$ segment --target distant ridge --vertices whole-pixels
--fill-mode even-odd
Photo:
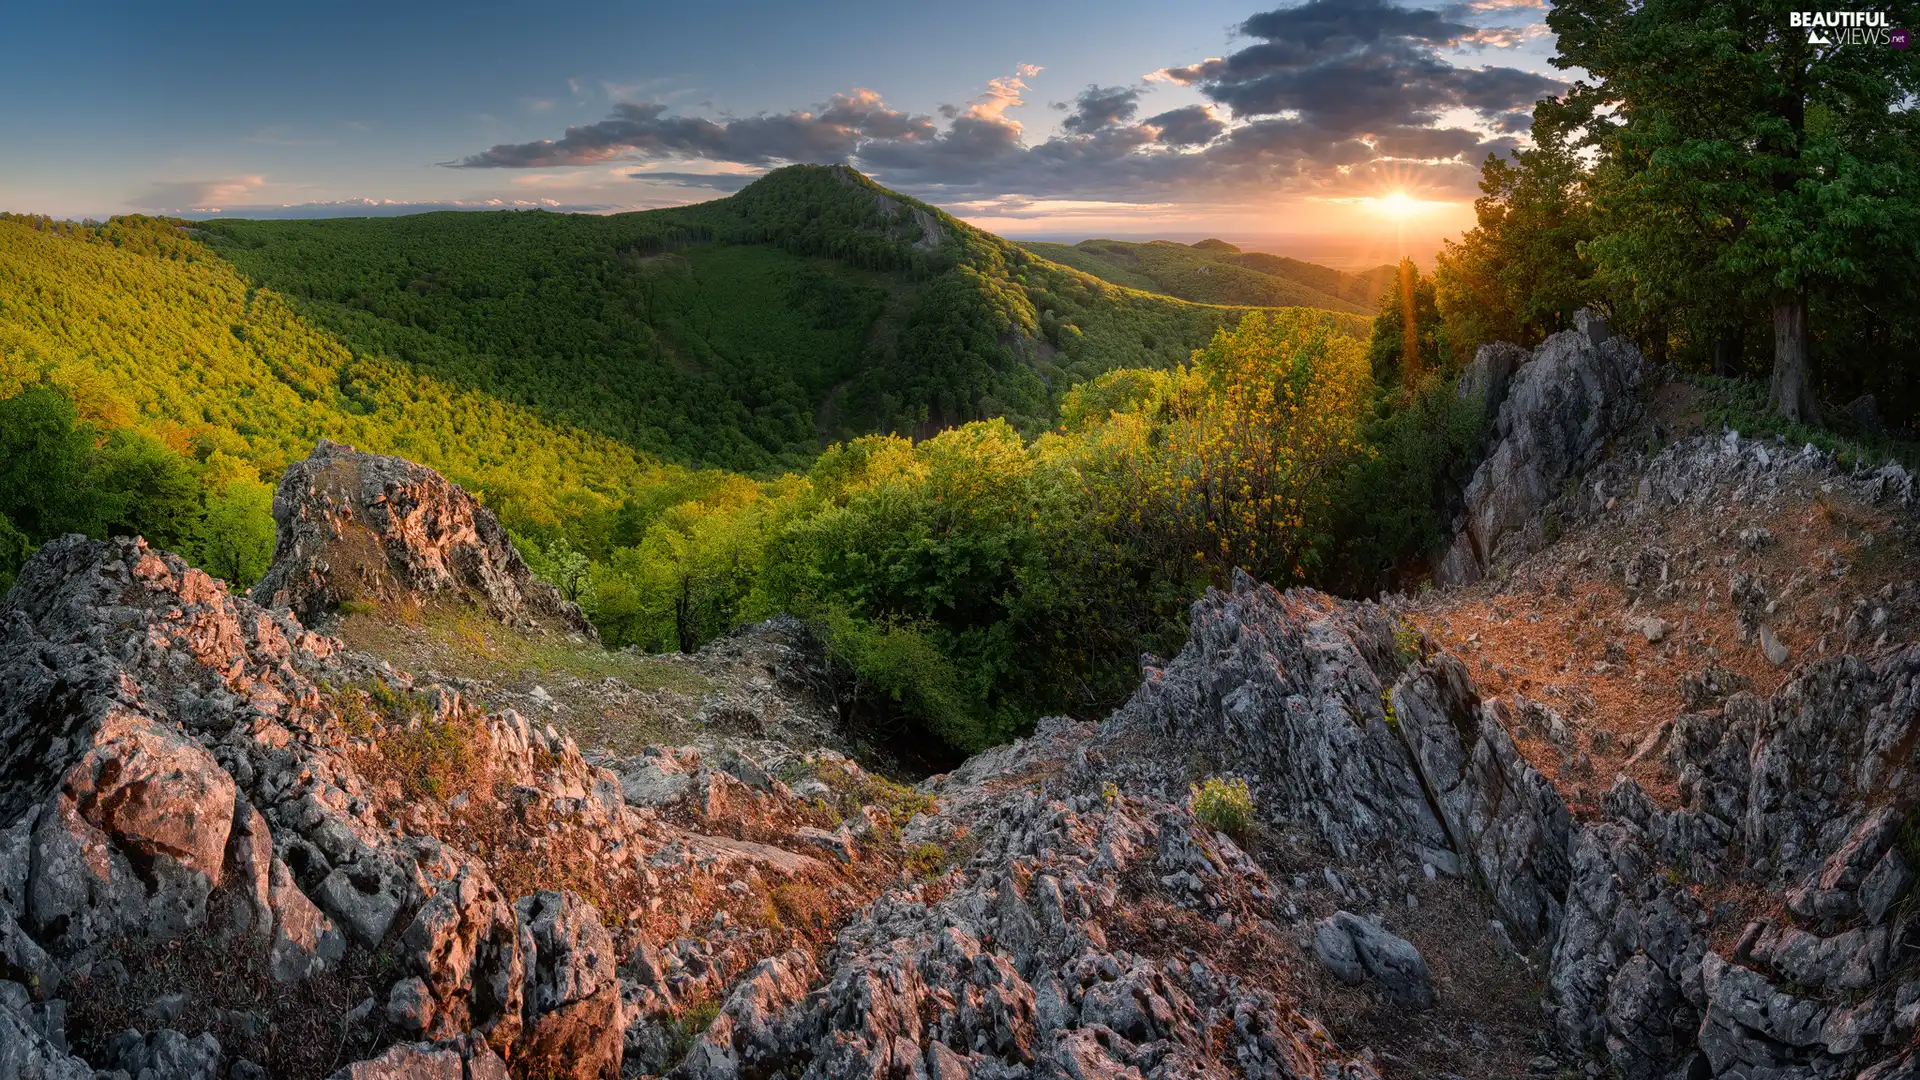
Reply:
[[[1397,270],[1388,264],[1360,273],[1350,273],[1285,256],[1246,251],[1224,240],[1209,238],[1190,245],[1169,241],[1131,242],[1096,238],[1073,244],[1034,242],[1021,245],[1032,253],[1120,285],[1199,303],[1260,306],[1305,306],[1366,316],[1374,315],[1379,299],[1392,284]]]
[[[825,443],[878,431],[923,437],[970,420],[1002,416],[1028,432],[1050,426],[1058,400],[1071,386],[1117,368],[1174,366],[1252,307],[1305,306],[1322,310],[1344,333],[1363,334],[1370,307],[1312,288],[1270,289],[1251,302],[1177,298],[1166,290],[1058,262],[880,185],[846,166],[791,166],[768,173],[736,193],[704,204],[606,216],[555,213],[449,212],[390,218],[202,222],[192,228],[257,287],[279,293],[358,354],[395,357],[422,374],[515,403],[669,461],[763,473],[804,468]]]

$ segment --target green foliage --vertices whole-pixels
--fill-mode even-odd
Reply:
[[[1592,266],[1580,256],[1582,245],[1592,237],[1591,202],[1584,170],[1551,125],[1536,124],[1536,147],[1516,152],[1507,160],[1491,154],[1484,165],[1479,186],[1484,194],[1475,203],[1477,224],[1457,242],[1448,241],[1438,259],[1434,278],[1436,298],[1456,365],[1470,361],[1481,346],[1498,340],[1533,346],[1549,333],[1569,327],[1574,311],[1599,297]]]
[[[751,619],[792,611],[818,627],[870,727],[970,750],[1012,737],[1045,712],[1101,713],[1135,688],[1139,653],[1177,649],[1190,600],[1239,566],[1281,581],[1322,580],[1375,401],[1355,316],[1303,308],[1271,312],[1188,303],[1122,288],[1045,260],[841,169],[784,169],[731,198],[702,206],[601,219],[535,214],[436,215],[376,222],[186,223],[128,217],[97,227],[0,217],[0,410],[1,472],[2,556],[71,529],[143,532],[241,586],[257,578],[272,546],[268,482],[321,436],[419,460],[475,491],[499,514],[533,568],[586,608],[609,646],[693,650]],[[560,655],[453,628],[481,664],[613,668],[624,654]],[[395,750],[433,771],[458,747],[410,718]],[[659,463],[649,453],[770,470],[810,461],[806,474],[767,479]],[[814,456],[817,440],[875,426],[910,433],[849,438]]]
[[[1834,454],[1844,469],[1860,465],[1875,466],[1890,460],[1902,462],[1909,469],[1920,470],[1920,443],[1907,439],[1895,438],[1882,431],[1848,429],[1843,422],[1824,428],[1789,421],[1768,407],[1766,385],[1757,381],[1702,375],[1686,375],[1685,380],[1699,392],[1698,409],[1709,430],[1727,428],[1753,439],[1780,437],[1793,447],[1810,446]]]
[[[936,843],[927,842],[918,845],[908,853],[907,866],[917,876],[928,878],[937,877],[944,872],[948,864],[948,858],[946,850]]]
[[[760,472],[804,467],[823,440],[879,429],[925,434],[969,420],[1003,415],[1029,430],[1049,423],[1057,390],[1121,365],[1168,366],[1244,312],[1115,288],[1042,259],[840,167],[795,166],[775,171],[731,197],[696,206],[605,216],[507,212],[314,221],[217,221],[202,225],[214,248],[259,286],[291,297],[299,310],[336,334],[360,357],[390,357],[444,384],[493,395],[664,459]]]
[[[1654,355],[1664,355],[1677,328],[1701,338],[1737,331],[1743,321],[1770,315],[1777,331],[1770,402],[1792,421],[1816,417],[1808,345],[1862,344],[1877,323],[1912,341],[1911,317],[1920,253],[1920,118],[1911,107],[1920,73],[1906,53],[1880,46],[1818,47],[1787,18],[1796,5],[1780,0],[1731,5],[1710,0],[1678,0],[1628,5],[1609,0],[1569,0],[1548,14],[1560,50],[1553,63],[1585,73],[1565,99],[1536,115],[1591,155],[1595,238],[1585,248],[1622,313],[1650,337]],[[1825,373],[1825,390],[1842,400],[1862,387],[1911,394],[1913,381],[1879,382],[1884,356],[1863,364],[1851,357]],[[1824,298],[1857,315],[1835,335],[1808,321],[1808,307]],[[1920,15],[1920,6],[1904,0],[1889,6],[1890,24],[1909,25]]]
[[[196,532],[197,553],[208,572],[228,581],[238,588],[250,588],[265,572],[271,560],[275,541],[275,527],[271,515],[272,491],[266,484],[247,478],[230,479],[219,491],[208,493],[205,513]]]
[[[0,515],[0,602],[4,602],[6,593],[10,590],[17,576],[17,570],[31,554],[33,547],[26,535],[14,526],[4,515]]]
[[[189,224],[134,216],[91,227],[0,214],[0,399],[46,383],[68,397],[93,434],[135,427],[192,460],[211,491],[238,477],[272,482],[322,436],[428,464],[477,493],[516,531],[542,533],[611,513],[627,493],[676,474],[624,445],[568,427],[482,391],[463,389],[418,373],[394,356],[354,351],[311,325],[273,290],[255,288],[203,244]],[[49,523],[3,510],[30,537],[105,527],[103,512],[85,486],[52,485],[49,469],[73,472],[73,448],[48,447],[54,459],[35,465],[9,453],[0,471],[47,480]]]
[[[1368,358],[1375,383],[1381,387],[1416,386],[1427,373],[1452,370],[1453,360],[1436,302],[1434,282],[1421,276],[1410,259],[1403,259],[1395,287],[1381,297],[1368,346]],[[1408,363],[1408,311],[1413,315],[1413,363]]]
[[[1191,787],[1189,805],[1196,818],[1204,824],[1237,839],[1244,838],[1253,819],[1253,802],[1246,780],[1238,777],[1227,779],[1213,777]]]
[[[1408,581],[1424,560],[1446,542],[1451,512],[1471,475],[1484,437],[1484,402],[1461,399],[1452,384],[1431,373],[1413,391],[1385,390],[1376,397],[1373,414],[1363,426],[1361,440],[1365,448],[1345,475],[1332,532],[1337,539],[1331,561],[1334,580],[1343,588],[1364,593]]]
[[[101,504],[89,476],[95,443],[91,430],[79,423],[77,409],[69,397],[50,385],[37,385],[0,400],[0,513],[35,546],[68,532],[98,531],[102,524]]]
[[[67,532],[145,536],[154,546],[173,551],[243,589],[263,574],[274,540],[270,493],[264,484],[250,478],[222,479],[229,474],[220,461],[195,461],[139,430],[122,429],[105,432],[80,419],[75,403],[62,388],[43,381],[0,400],[0,500],[0,519],[9,523],[0,534],[0,570],[9,581],[33,548]]]

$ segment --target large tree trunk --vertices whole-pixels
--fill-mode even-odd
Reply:
[[[1815,424],[1819,421],[1818,407],[1811,387],[1808,352],[1807,306],[1805,293],[1801,291],[1779,296],[1774,304],[1775,357],[1768,406],[1795,423]]]

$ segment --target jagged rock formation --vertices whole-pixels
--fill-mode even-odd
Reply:
[[[288,609],[307,623],[322,619],[345,601],[388,603],[455,602],[473,604],[505,623],[591,635],[595,632],[577,606],[563,599],[553,587],[534,578],[494,515],[463,490],[434,471],[399,458],[365,453],[323,438],[308,458],[289,466],[275,495],[276,548],[270,569],[251,592],[262,607]]]
[[[1597,461],[1609,438],[1639,413],[1636,395],[1646,365],[1638,350],[1625,339],[1609,337],[1603,322],[1584,309],[1576,315],[1577,328],[1553,335],[1521,363],[1513,346],[1501,344],[1484,347],[1461,385],[1462,393],[1483,393],[1490,413],[1497,406],[1489,451],[1465,491],[1465,512],[1453,542],[1435,568],[1436,582],[1445,585],[1469,584],[1486,575],[1497,563],[1542,546],[1539,512],[1568,482]]]
[[[1035,735],[908,789],[814,745],[807,723],[709,729],[700,744],[588,755],[552,726],[478,703],[486,684],[417,679],[300,621],[369,582],[387,604],[461,598],[506,620],[554,623],[518,563],[487,556],[492,517],[426,470],[325,445],[284,484],[275,506],[293,531],[260,606],[137,540],[64,539],[41,549],[0,608],[0,1077],[482,1078],[1226,1077],[1514,1076],[1563,1070],[1645,1077],[1899,1078],[1920,1073],[1920,923],[1911,898],[1920,870],[1920,645],[1900,642],[1920,589],[1893,590],[1829,620],[1850,652],[1796,657],[1777,691],[1713,663],[1682,679],[1685,708],[1628,762],[1660,761],[1673,790],[1623,777],[1579,820],[1517,738],[1570,742],[1569,720],[1533,700],[1488,692],[1464,659],[1412,627],[1404,603],[1351,603],[1237,579],[1193,605],[1190,641],[1172,661],[1147,660],[1141,690],[1101,725],[1044,719]],[[1801,479],[1907,512],[1912,478],[1712,439],[1601,466],[1553,504],[1569,523],[1600,513],[1652,514],[1737,489],[1762,503]],[[1260,822],[1243,844],[1195,815],[1186,786],[1215,773],[1247,779]],[[1482,1029],[1491,986],[1544,993],[1517,1035],[1495,1044]],[[793,677],[778,677],[746,639],[728,645],[765,680],[739,707],[750,710],[806,681],[803,649],[781,645]],[[1784,593],[1735,574],[1728,602],[1761,629]],[[1686,633],[1654,614],[1624,624],[1649,644]],[[1585,337],[1556,346],[1583,363],[1625,352]],[[1636,554],[1624,570],[1650,593],[1671,583]],[[360,536],[378,543],[372,569],[341,558]],[[1520,396],[1539,355],[1516,371],[1502,423]],[[1752,550],[1773,542],[1750,528],[1731,541]]]
[[[1653,1077],[1702,1068],[1705,1075],[1849,1076],[1911,1041],[1920,1011],[1920,978],[1911,968],[1920,922],[1903,902],[1914,881],[1915,746],[1920,743],[1920,647],[1910,646],[1869,661],[1843,656],[1811,663],[1769,701],[1738,692],[1719,710],[1680,717],[1668,753],[1683,805],[1662,811],[1634,781],[1621,777],[1607,796],[1605,819],[1578,833],[1566,917],[1551,966],[1551,1005],[1558,1033],[1569,1045],[1604,1053],[1625,1077]],[[1777,900],[1756,912],[1738,900],[1754,888]]]
[[[1174,801],[1102,795],[1081,751],[1094,729],[1059,725],[943,779],[926,796],[878,779],[832,751],[801,753],[759,740],[588,762],[571,740],[512,711],[489,712],[452,687],[421,682],[243,597],[138,540],[67,537],[34,556],[0,616],[0,1057],[23,1075],[251,1076],[494,1076],[596,1078],[646,1074],[840,1076],[860,1067],[988,1076],[1132,1069],[1166,1072],[1373,1076],[1293,1010],[1284,991],[1233,977],[1200,952],[1170,950],[1127,917],[1142,894],[1201,927],[1236,925],[1278,947],[1273,885],[1250,859]],[[383,588],[453,573],[444,530],[395,527],[389,569]],[[296,468],[278,500],[287,522],[360,521],[366,509]],[[329,583],[336,566],[295,541],[273,580]],[[1039,789],[1002,784],[1009,770],[1041,776]]]
[[[1551,785],[1518,755],[1499,720],[1497,703],[1481,702],[1459,661],[1443,654],[1421,663],[1418,641],[1396,639],[1396,625],[1385,611],[1371,604],[1347,604],[1307,589],[1280,594],[1239,574],[1231,592],[1210,592],[1192,608],[1189,643],[1172,663],[1148,670],[1142,689],[1105,726],[1109,741],[1147,730],[1174,748],[1212,747],[1249,777],[1259,806],[1275,827],[1306,824],[1343,860],[1387,842],[1423,859],[1464,866],[1487,887],[1510,931],[1529,944],[1551,932],[1565,878],[1568,817]]]

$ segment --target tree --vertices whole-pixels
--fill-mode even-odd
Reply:
[[[1435,282],[1421,275],[1410,258],[1402,258],[1397,288],[1383,295],[1367,351],[1374,382],[1381,387],[1395,387],[1411,392],[1428,373],[1444,370],[1452,362],[1436,299]]]
[[[235,589],[243,590],[251,587],[264,573],[270,563],[275,543],[275,524],[271,515],[272,491],[268,485],[254,480],[239,479],[230,481],[207,499],[205,514],[198,523],[194,558],[208,572],[225,580]]]
[[[1578,159],[1567,149],[1556,124],[1535,122],[1535,147],[1504,158],[1489,154],[1479,183],[1483,194],[1475,203],[1477,225],[1458,241],[1447,241],[1436,262],[1435,297],[1455,359],[1460,364],[1472,358],[1480,345],[1499,340],[1530,345],[1571,324],[1572,312],[1596,299],[1592,265],[1580,255],[1581,245],[1593,237],[1585,173]]]
[[[102,505],[88,475],[95,442],[92,429],[80,423],[73,401],[53,386],[40,383],[0,402],[0,513],[36,545],[70,532],[98,532]]]
[[[197,534],[201,509],[201,486],[185,457],[138,431],[114,431],[92,461],[92,481],[100,494],[105,530],[111,535],[135,535],[144,537],[155,547],[178,552]]]
[[[1595,210],[1606,219],[1589,251],[1608,276],[1648,284],[1640,300],[1649,307],[1711,304],[1736,291],[1771,308],[1775,344],[1770,404],[1790,421],[1817,420],[1807,312],[1810,293],[1858,285],[1884,273],[1913,274],[1920,257],[1920,178],[1913,166],[1913,140],[1920,131],[1908,103],[1920,88],[1920,68],[1905,53],[1877,44],[1816,45],[1790,18],[1794,0],[1564,0],[1546,18],[1560,45],[1555,65],[1585,70],[1593,80],[1577,82],[1564,103],[1563,126],[1600,155],[1593,177]],[[1891,26],[1912,25],[1920,6],[1907,0],[1875,6],[1889,13]]]
[[[11,589],[19,569],[30,555],[33,548],[26,535],[18,529],[4,516],[0,514],[0,601],[4,601],[6,593]]]

